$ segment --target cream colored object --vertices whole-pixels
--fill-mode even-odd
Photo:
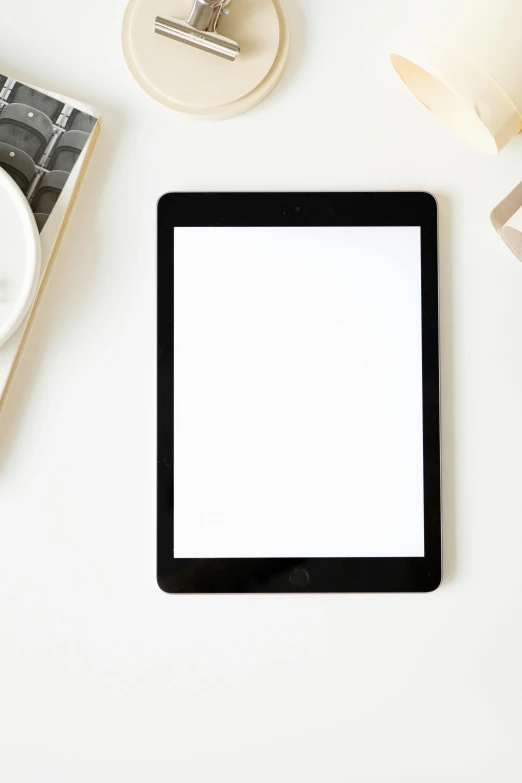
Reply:
[[[522,131],[522,3],[518,0],[497,0],[489,3],[482,0],[443,0],[437,3],[429,33],[413,31],[409,35],[410,43],[396,47],[391,55],[392,65],[411,92],[460,137],[477,149],[493,154],[501,150],[512,138]]]
[[[502,238],[518,259],[522,261],[522,182],[491,212],[491,220],[494,227]]]
[[[288,57],[289,39],[286,18],[280,0],[232,0],[229,7],[230,15],[219,21],[219,33],[239,42],[240,54],[233,63],[180,42],[155,34],[154,21],[157,16],[185,18],[190,10],[192,0],[131,0],[125,14],[122,33],[122,45],[127,64],[138,83],[153,98],[172,109],[207,120],[221,120],[235,116],[253,107],[269,94],[280,79]]]

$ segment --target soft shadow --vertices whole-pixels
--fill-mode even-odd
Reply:
[[[447,196],[437,195],[439,210],[439,253],[440,327],[441,413],[441,445],[443,556],[443,582],[450,582],[454,580],[457,572],[456,497],[455,456],[455,418],[454,315],[454,292],[453,233],[451,203]]]
[[[50,336],[56,331],[63,332],[74,319],[81,318],[81,313],[91,306],[90,293],[93,289],[96,276],[104,272],[97,267],[97,228],[107,216],[100,214],[99,199],[118,155],[118,147],[125,123],[123,114],[112,107],[105,111],[99,106],[104,121],[68,224],[35,318],[23,349],[6,401],[0,413],[0,472],[6,463],[32,395],[35,382],[41,372],[45,372],[45,352]],[[88,247],[84,248],[82,239],[87,231],[89,238]],[[67,301],[63,299],[63,284],[67,280]]]

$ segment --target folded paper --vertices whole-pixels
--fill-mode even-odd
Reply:
[[[494,227],[498,233],[517,258],[522,261],[522,182],[491,212],[491,220]]]

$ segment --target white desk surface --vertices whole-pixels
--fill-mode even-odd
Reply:
[[[522,456],[522,267],[498,239],[489,223],[489,211],[522,177],[522,137],[496,158],[485,157],[458,142],[405,91],[386,60],[389,45],[412,6],[427,0],[361,3],[286,0],[293,46],[287,71],[275,92],[254,111],[221,125],[195,124],[152,102],[131,79],[120,51],[120,27],[125,1],[1,0],[0,69],[100,106],[106,123],[0,423],[0,777],[11,783],[173,780],[185,783],[304,783],[330,779],[360,783],[519,782],[522,682]],[[178,597],[163,595],[155,584],[155,205],[160,194],[173,189],[426,189],[438,195],[440,208],[445,583],[429,595]],[[194,164],[211,137],[216,141],[211,167]]]

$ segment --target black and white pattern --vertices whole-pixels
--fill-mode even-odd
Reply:
[[[69,176],[96,123],[96,118],[63,103],[53,97],[0,74],[0,166],[14,179],[25,195],[34,213],[40,232],[50,215]]]

